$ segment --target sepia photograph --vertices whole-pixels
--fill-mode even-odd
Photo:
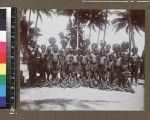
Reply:
[[[144,88],[145,84],[144,73],[144,59],[145,37],[145,10],[137,9],[68,9],[21,9],[20,28],[20,87],[20,107],[22,110],[47,111],[100,111],[144,111]]]

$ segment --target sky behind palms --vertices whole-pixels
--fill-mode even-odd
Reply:
[[[57,41],[57,45],[61,48],[60,41],[60,39],[58,35],[59,32],[64,32],[64,34],[67,34],[66,27],[67,24],[69,20],[69,18],[65,16],[52,15],[52,18],[45,16],[47,15],[42,14],[42,23],[41,20],[38,21],[38,25],[37,25],[41,30],[42,37],[41,35],[36,42],[40,45],[44,44],[49,45],[48,42],[49,37],[55,37]],[[120,44],[124,41],[129,41],[129,37],[126,33],[124,29],[116,33],[115,30],[114,28],[113,30],[113,26],[111,23],[110,26],[107,26],[106,34],[106,38],[105,38],[107,43],[112,45],[112,44],[116,43]],[[136,46],[138,47],[139,51],[139,55],[141,55],[144,48],[145,42],[145,35],[141,30],[139,35],[136,31],[134,37]],[[91,38],[91,42],[97,42],[98,32],[98,27],[94,32],[92,29]],[[82,30],[84,30],[84,38],[88,38],[89,37],[89,33],[90,31],[88,27],[86,27]],[[33,26],[35,26],[36,16],[37,15],[32,13],[31,16],[31,21],[34,22]],[[108,16],[108,20],[112,20],[117,16],[113,14],[112,14]],[[100,40],[104,39],[103,38],[103,31],[101,31],[100,34]],[[27,17],[27,21],[28,20],[29,12],[26,13]],[[113,11],[115,10],[110,10]],[[122,11],[121,9],[120,11]]]

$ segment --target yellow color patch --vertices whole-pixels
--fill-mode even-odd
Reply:
[[[0,64],[0,75],[6,75],[6,64]]]

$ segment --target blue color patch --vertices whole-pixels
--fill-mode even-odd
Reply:
[[[0,107],[6,107],[6,97],[0,97]]]
[[[0,85],[0,97],[6,97],[6,85]]]

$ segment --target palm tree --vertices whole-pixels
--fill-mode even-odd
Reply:
[[[75,20],[72,21],[70,18],[69,22],[66,27],[67,33],[66,39],[69,43],[69,46],[73,48],[73,49],[77,48],[77,44],[78,44],[78,47],[81,48],[82,48],[83,42],[83,31],[81,26],[78,27],[78,31],[79,35],[78,33],[77,35],[77,27],[75,23]],[[78,34],[78,43],[77,40],[77,36]]]
[[[43,14],[47,16],[52,18],[52,13],[54,13],[53,9],[48,10],[44,9],[42,10],[35,10],[35,12],[37,15],[35,24],[35,28],[37,28],[38,21],[39,17],[42,22],[42,16]]]
[[[26,14],[29,10],[29,21],[28,19],[29,23],[31,19],[31,13],[38,15],[36,17],[35,25],[35,29],[37,28],[39,17],[42,22],[42,14],[44,14],[49,17],[52,17],[52,13],[54,13],[54,10],[52,9],[49,10],[45,9],[39,10],[41,9],[24,9],[23,8],[22,13]]]
[[[40,30],[38,27],[36,31],[34,27],[31,27],[33,23],[33,22],[30,21],[30,22],[27,21],[25,16],[21,16],[23,17],[20,19],[20,39],[21,47],[21,51],[23,55],[23,62],[24,64],[26,60],[26,56],[28,49],[29,44],[30,44],[34,37],[39,38],[37,37],[41,36]]]
[[[83,15],[81,15],[85,18],[81,20],[83,20],[82,23],[87,23],[88,28],[89,26],[90,31],[89,35],[89,39],[90,41],[91,33],[92,28],[95,32],[96,30],[96,26],[99,30],[98,33],[97,44],[99,41],[100,33],[101,29],[102,31],[104,26],[105,27],[104,30],[105,35],[104,33],[104,38],[105,40],[106,30],[107,24],[109,24],[109,21],[107,19],[108,10],[104,11],[105,10],[94,9],[90,10],[84,10],[84,11],[82,10]]]
[[[98,38],[97,42],[99,40],[100,32],[100,30],[102,30],[104,25],[107,26],[108,22],[108,21],[105,16],[107,16],[103,13],[108,13],[107,9],[106,12],[102,10],[92,9],[69,9],[65,10],[57,10],[57,14],[59,15],[63,15],[70,16],[68,17],[74,16],[75,24],[77,27],[76,31],[77,37],[77,49],[79,45],[79,37],[80,31],[79,33],[79,28],[81,24],[87,24],[87,26],[88,26],[90,30],[89,35],[89,41],[91,37],[91,33],[92,29],[95,31],[96,31],[96,27],[100,28],[99,29]],[[106,33],[106,30],[105,31]]]
[[[96,31],[96,28],[98,24],[101,24],[99,23],[100,19],[99,21],[100,17],[99,19],[101,12],[101,10],[97,10],[96,9],[92,10],[87,10],[87,14],[84,14],[85,19],[84,22],[85,23],[87,23],[87,27],[88,26],[90,30],[89,37],[89,41],[91,37],[91,30],[94,29],[92,30]]]
[[[122,12],[120,11],[116,11],[115,13],[118,17],[119,18],[115,18],[112,22],[112,23],[114,26],[115,29],[116,27],[116,32],[120,31],[121,29],[125,29],[127,34],[129,34],[129,41],[130,47],[129,49],[131,53],[131,42],[134,48],[135,47],[135,43],[134,38],[135,31],[136,31],[140,34],[141,29],[143,32],[144,30],[145,23],[143,18],[145,17],[145,11],[143,10],[127,10]]]
[[[32,9],[25,9],[21,10],[22,12],[22,13],[26,14],[29,10],[29,18],[28,23],[30,23],[31,19],[31,13],[38,15],[36,17],[35,26],[34,30],[36,31],[33,33],[38,33],[39,31],[39,29],[37,28],[39,17],[42,22],[42,14],[44,14],[49,17],[52,17],[52,13],[54,13],[54,10],[53,9],[49,10],[43,9],[44,10]],[[37,37],[35,35],[34,39],[35,37],[35,41]],[[30,25],[29,26],[30,28]]]
[[[106,33],[107,23],[105,23],[104,32],[103,40],[105,41]],[[106,15],[104,15],[107,22],[108,14],[108,9],[105,9],[107,10],[103,13]]]
[[[104,33],[103,40],[105,40],[106,32],[107,25],[109,25],[109,20],[107,18],[108,15],[105,15],[111,12],[108,12],[108,10],[105,11],[101,10],[98,15],[97,17],[97,21],[96,25],[99,29],[98,33],[97,44],[99,42],[100,38],[100,31],[103,30],[104,30]]]
[[[72,17],[73,15],[74,19],[73,21],[76,28],[76,34],[77,38],[76,36],[77,41],[76,39],[77,43],[77,46],[76,46],[78,50],[79,46],[80,42],[79,43],[79,38],[80,34],[81,34],[79,29],[81,24],[85,23],[86,19],[84,15],[87,15],[85,14],[86,10],[78,9],[66,9],[64,10],[58,10],[55,12],[59,15],[64,15],[69,17],[69,20],[71,16]]]
[[[21,9],[21,13],[26,15],[29,10],[29,14],[28,21],[29,23],[31,20],[31,13],[35,13],[36,10],[34,9]]]
[[[24,16],[22,16],[20,20],[20,42],[21,44],[20,49],[22,53],[23,57],[22,61],[23,63],[23,65],[26,61],[26,52],[28,43],[27,40],[28,28],[28,24],[26,20],[26,17]]]

